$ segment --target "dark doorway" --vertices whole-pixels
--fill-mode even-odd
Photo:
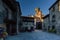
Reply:
[[[55,29],[55,26],[53,24],[52,29]]]
[[[10,28],[9,24],[6,24],[6,30],[9,35],[11,31],[10,32]]]
[[[35,28],[31,27],[31,30],[34,31],[34,29]]]
[[[17,31],[16,26],[15,24],[7,24],[6,26],[6,30],[9,35],[13,35],[16,34]]]
[[[36,25],[36,29],[42,29],[42,22],[37,22]]]
[[[13,35],[17,33],[17,29],[15,24],[12,24],[11,29],[11,34]]]

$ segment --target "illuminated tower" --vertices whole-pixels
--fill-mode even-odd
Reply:
[[[43,28],[42,27],[43,18],[42,11],[39,9],[41,8],[35,8],[35,13],[36,11],[35,16],[35,20],[34,18],[35,23],[34,23],[37,28]],[[39,26],[40,27],[38,27],[38,26]]]
[[[35,8],[35,12],[36,12],[35,16],[37,20],[38,21],[42,22],[42,16],[43,18],[42,14],[42,10],[41,12],[40,8]]]

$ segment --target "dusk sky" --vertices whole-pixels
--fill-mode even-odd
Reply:
[[[48,14],[49,12],[49,10],[48,10],[50,7],[56,0],[17,0],[20,2],[21,12],[22,10],[22,15],[26,16],[30,15],[34,15],[35,13],[35,8],[38,8],[36,7],[40,8],[40,9],[44,15]]]

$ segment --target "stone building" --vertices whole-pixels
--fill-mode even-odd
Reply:
[[[19,2],[15,2],[17,3],[17,35],[20,31],[18,30],[20,30],[22,22],[21,23],[22,20],[21,19],[22,11],[21,13],[20,3]]]
[[[60,0],[58,0],[49,8],[50,20],[50,29],[56,29],[57,33],[60,33]]]
[[[50,28],[50,17],[48,13],[47,15],[43,17],[43,21],[44,20],[42,24],[42,27],[43,31],[48,31]]]
[[[21,31],[33,31],[34,29],[34,17],[22,16],[21,15],[22,20],[22,24],[20,32]]]
[[[56,33],[59,34],[60,34],[60,0],[56,0],[56,1],[49,9],[49,17],[45,18],[43,23],[46,22],[48,20],[50,20],[46,23],[49,23],[49,26],[47,27],[48,24],[46,24],[46,26],[48,29],[53,31],[54,29]],[[50,19],[47,19],[48,18]],[[46,18],[46,21],[45,20]]]
[[[18,2],[15,0],[0,0],[0,16],[1,14],[0,18],[0,22],[1,20],[0,25],[2,27],[4,27],[5,31],[9,32],[7,33],[10,34],[16,34],[18,29],[17,26],[17,12],[18,14],[20,10],[19,9]],[[19,16],[21,14],[20,12]]]
[[[36,28],[38,29],[42,29],[42,25],[43,19],[42,10],[41,12],[40,8],[35,8],[35,10],[36,14],[34,16],[35,20],[34,18],[35,23],[34,23]]]

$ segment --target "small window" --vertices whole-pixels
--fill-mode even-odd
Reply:
[[[0,11],[0,16],[1,18],[1,14],[2,14]]]
[[[48,30],[50,30],[50,26],[48,26]]]
[[[55,26],[52,26],[52,29],[55,29]]]
[[[53,7],[52,9],[53,13],[55,11],[55,7]]]
[[[55,22],[55,15],[53,15],[52,18],[52,22]]]
[[[55,15],[51,16],[54,18],[55,18]]]
[[[53,15],[52,18],[55,18],[55,15]]]

